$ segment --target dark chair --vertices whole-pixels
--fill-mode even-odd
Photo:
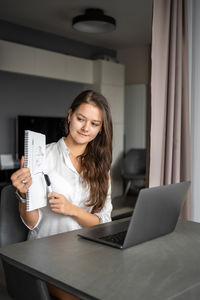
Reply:
[[[127,195],[131,187],[138,193],[139,189],[145,187],[146,167],[146,149],[130,149],[125,155],[122,164],[121,175],[126,185],[124,193],[124,198]]]
[[[120,196],[114,198],[113,203],[112,220],[115,220],[127,217],[130,217],[133,213],[134,208],[137,200],[138,193],[141,188],[145,187],[146,167],[146,149],[130,149],[125,155],[122,162],[121,175],[123,179],[125,184],[125,188],[124,193]],[[134,194],[127,195],[131,188],[133,188]]]
[[[12,262],[8,259],[2,257],[1,258],[5,276],[6,285],[9,296],[16,300],[52,300],[57,298],[50,296],[45,282],[29,274],[25,271],[19,268]],[[18,205],[18,201],[15,194],[15,189],[12,185],[8,185],[2,189],[1,193],[0,214],[0,247],[3,247],[15,243],[21,242],[27,240],[28,229],[24,225],[21,220],[19,213]]]

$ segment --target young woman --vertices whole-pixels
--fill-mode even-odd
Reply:
[[[111,191],[110,170],[112,159],[112,122],[110,110],[106,99],[100,94],[91,90],[87,90],[78,95],[73,102],[68,112],[68,116],[66,124],[66,137],[61,139],[56,143],[48,144],[46,150],[46,169],[51,181],[53,192],[48,194],[49,204],[43,208],[28,212],[26,210],[26,205],[25,201],[26,193],[32,182],[31,177],[30,170],[23,167],[23,160],[22,163],[22,168],[16,171],[11,177],[12,183],[16,188],[20,197],[19,208],[21,217],[26,226],[30,229],[28,239],[34,239],[81,228],[111,221],[111,213],[112,209],[111,198]],[[50,288],[51,293],[62,299],[72,299],[60,293],[61,291],[53,287]]]

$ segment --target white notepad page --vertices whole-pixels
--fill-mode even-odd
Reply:
[[[26,210],[29,211],[43,207],[47,205],[47,197],[46,184],[43,173],[45,168],[45,162],[46,140],[46,136],[40,133],[28,130],[25,130],[25,137],[24,154],[25,158],[24,163],[24,167],[28,167],[30,169],[32,180],[32,184],[29,189],[26,195],[27,201]]]

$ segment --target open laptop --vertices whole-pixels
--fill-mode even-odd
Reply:
[[[124,249],[150,240],[173,232],[176,226],[190,183],[189,181],[157,187],[142,189],[139,194],[133,214],[130,220],[128,221],[117,222],[117,221],[106,223],[104,225],[89,227],[82,229],[79,235],[84,238],[118,248]]]

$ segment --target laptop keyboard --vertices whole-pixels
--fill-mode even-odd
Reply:
[[[117,244],[122,245],[123,245],[124,241],[127,231],[122,231],[124,232],[119,232],[115,234],[110,235],[102,237],[99,239],[103,240]]]

